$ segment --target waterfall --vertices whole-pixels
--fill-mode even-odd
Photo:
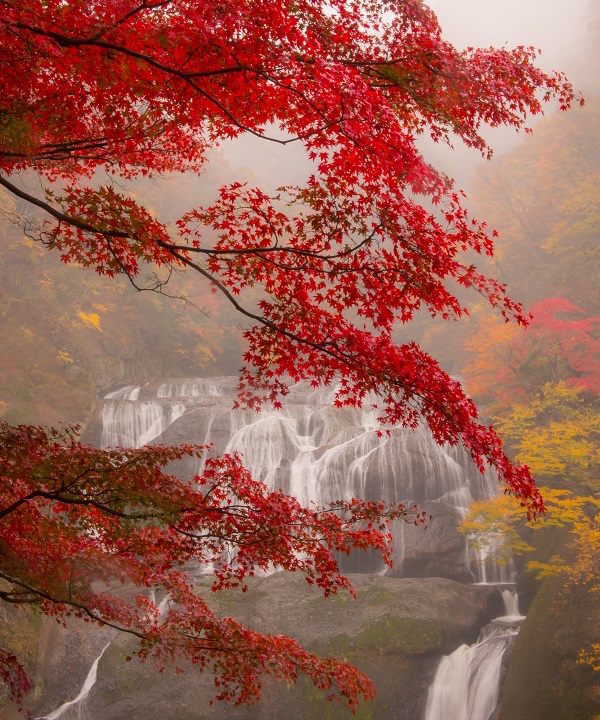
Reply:
[[[470,646],[463,645],[440,661],[434,680],[429,690],[424,720],[489,720],[498,703],[503,655],[518,633],[523,616],[519,614],[518,596],[514,588],[500,588],[505,608],[505,615],[497,618],[488,625],[483,628],[476,643]]]
[[[138,402],[141,388],[129,386],[106,395],[102,411],[102,434],[100,442],[100,447],[131,447],[138,448],[147,444],[160,435],[179,417],[185,412],[185,404],[178,402],[163,403],[156,401]]]
[[[149,598],[155,606],[157,610],[158,615],[158,619],[162,618],[168,608],[171,601],[171,596],[168,594],[165,595],[160,602],[157,602],[156,593],[155,589],[151,588],[149,595]]]
[[[471,646],[463,645],[441,661],[429,692],[425,716],[425,720],[488,720],[497,705],[499,690],[500,669],[503,654],[518,631],[514,626],[496,621],[483,629],[477,642]]]
[[[505,608],[505,615],[502,617],[507,621],[511,620],[518,621],[522,621],[525,616],[521,615],[519,609],[519,601],[515,586],[511,588],[502,588],[500,589]]]
[[[195,442],[215,442],[215,452],[240,452],[253,476],[273,488],[282,487],[304,501],[313,500],[323,502],[344,497],[362,496],[374,499],[384,497],[390,501],[437,501],[463,512],[475,500],[491,497],[496,491],[496,480],[492,473],[481,474],[461,447],[438,446],[426,429],[392,428],[380,438],[377,434],[376,412],[366,401],[364,408],[336,408],[330,405],[335,390],[328,388],[315,390],[306,383],[293,384],[281,410],[264,409],[259,412],[231,409],[235,394],[235,380],[230,378],[165,381],[153,388],[128,386],[105,395],[102,411],[102,446],[138,447],[158,437],[186,412],[194,410],[205,432]],[[216,441],[209,426],[218,418],[225,442]]]
[[[212,454],[239,453],[253,477],[266,483],[270,489],[293,493],[301,503],[326,504],[332,500],[358,498],[417,504],[435,516],[429,531],[399,522],[392,525],[395,564],[409,575],[421,561],[423,548],[441,558],[428,574],[468,580],[467,564],[473,569],[473,579],[482,583],[505,583],[500,589],[505,605],[505,615],[483,628],[476,643],[462,646],[441,660],[428,694],[424,720],[489,720],[498,702],[501,662],[522,621],[514,588],[507,585],[515,573],[512,566],[497,567],[487,561],[493,548],[477,552],[466,550],[455,526],[473,501],[491,498],[497,491],[497,479],[492,471],[481,474],[462,447],[437,445],[426,428],[408,429],[395,426],[381,436],[377,434],[376,412],[367,401],[364,408],[333,408],[334,388],[311,388],[308,383],[293,384],[278,411],[265,407],[259,412],[233,409],[236,381],[232,378],[170,380],[139,386],[130,385],[108,393],[103,400],[101,446],[139,447],[152,441],[168,443],[213,444]],[[57,720],[66,712],[86,713],[84,702],[97,679],[98,664],[108,645],[95,660],[77,697],[38,720]],[[386,572],[380,558],[361,553],[342,562],[343,572]],[[157,605],[154,590],[150,596],[158,610],[158,623],[171,602],[167,594]],[[189,477],[203,469],[205,457],[182,469],[182,476]],[[447,570],[450,561],[465,574]]]
[[[515,582],[516,574],[516,567],[512,557],[505,559],[503,563],[499,563],[494,559],[497,557],[499,546],[501,540],[492,538],[485,547],[479,548],[475,548],[467,547],[467,554],[466,552],[467,563],[474,575],[478,583],[495,585],[506,584],[511,584]]]
[[[104,396],[104,400],[126,400],[135,401],[139,398],[140,388],[141,387],[137,386],[128,385],[109,393]]]
[[[178,382],[170,382],[162,383],[157,389],[157,398],[183,397],[196,397],[205,396],[218,397],[223,396],[224,392],[223,387],[217,382],[205,379],[197,379],[193,380],[185,380]]]
[[[129,385],[106,395],[103,404],[101,446],[139,447],[155,439],[160,442],[212,443],[214,454],[239,453],[252,476],[274,490],[280,489],[296,496],[303,505],[356,497],[418,505],[432,514],[437,528],[456,524],[473,501],[492,497],[497,491],[497,480],[493,472],[480,473],[461,446],[437,445],[426,428],[409,429],[395,426],[380,437],[377,433],[377,413],[368,398],[362,408],[332,406],[336,388],[311,388],[308,382],[291,385],[279,411],[266,406],[259,412],[232,409],[235,396],[236,378],[168,380],[139,387]],[[438,541],[447,544],[448,534],[441,539],[442,532],[424,534],[401,522],[392,525],[395,563],[398,567],[412,552],[412,572],[418,572],[419,559],[414,559],[418,549]],[[467,561],[475,579],[481,582],[510,581],[510,571],[490,569],[466,550],[462,540],[457,540],[462,579],[468,579]],[[344,571],[383,572],[385,567],[377,556],[362,553],[357,561],[343,559]],[[457,578],[458,572],[448,570],[441,561],[432,573]],[[203,459],[190,471],[200,473],[203,468]],[[170,441],[171,427],[179,429]]]
[[[85,708],[85,702],[97,680],[99,663],[104,654],[112,642],[112,639],[103,648],[92,664],[79,693],[74,699],[66,702],[53,711],[45,715],[36,718],[36,720],[57,720],[70,710],[75,711],[77,720],[86,720],[87,716]],[[157,609],[159,622],[168,610],[171,597],[167,593],[157,604],[156,592],[154,588],[150,588],[149,598]],[[67,713],[72,716],[72,711]]]
[[[104,647],[93,663],[86,677],[82,687],[78,695],[72,700],[66,702],[55,710],[47,714],[36,719],[37,720],[56,720],[61,717],[71,708],[76,708],[78,720],[83,720],[85,714],[83,703],[88,696],[97,679],[98,665],[102,657],[112,641],[109,641]]]

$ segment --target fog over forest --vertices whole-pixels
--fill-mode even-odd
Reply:
[[[555,69],[570,66],[580,55],[582,43],[585,39],[590,16],[594,3],[589,0],[574,0],[570,3],[559,0],[505,0],[499,3],[492,0],[431,0],[428,4],[436,13],[446,38],[458,47],[515,46],[519,45],[532,46],[542,49],[543,53],[541,64],[545,69]]]
[[[433,0],[428,4],[436,13],[446,39],[461,48],[494,46],[499,47],[532,46],[542,51],[538,61],[545,70],[566,72],[573,85],[585,95],[598,93],[600,79],[590,64],[590,53],[597,38],[590,34],[592,18],[599,14],[594,0],[575,0],[569,3],[558,0],[507,0],[503,2],[492,0]],[[469,187],[472,180],[472,168],[479,160],[477,153],[463,149],[458,142],[453,152],[439,147],[432,151],[437,162],[464,187]],[[522,136],[507,128],[486,131],[485,135],[489,138],[496,154],[504,152],[515,146]]]

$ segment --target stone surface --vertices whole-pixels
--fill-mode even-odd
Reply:
[[[420,717],[428,688],[440,656],[476,639],[481,626],[499,613],[502,604],[498,591],[491,587],[466,586],[441,578],[403,579],[357,575],[351,578],[357,594],[356,601],[345,593],[326,600],[301,577],[280,573],[252,582],[246,595],[232,590],[210,596],[219,612],[238,618],[254,629],[290,635],[320,655],[334,655],[356,665],[373,679],[379,692],[374,703],[360,707],[358,718],[409,720]],[[339,705],[325,702],[321,694],[304,680],[291,688],[271,682],[265,683],[262,701],[255,706],[236,708],[226,704],[209,705],[215,691],[210,674],[200,675],[195,667],[178,676],[170,669],[159,675],[150,663],[124,662],[132,646],[127,636],[116,637],[100,661],[98,681],[87,700],[87,717],[97,720],[189,720],[232,718],[236,720],[294,720],[351,718],[349,712]],[[106,641],[106,631],[90,634],[87,626],[85,634],[54,632],[46,661],[43,698],[31,706],[34,715],[46,714],[66,699],[75,697],[94,658]]]
[[[460,518],[458,511],[442,503],[433,502],[431,503],[421,503],[419,507],[431,516],[426,528],[406,525],[402,529],[402,562],[386,573],[390,576],[411,578],[442,577],[468,583],[476,580],[465,564],[465,539],[457,530]]]

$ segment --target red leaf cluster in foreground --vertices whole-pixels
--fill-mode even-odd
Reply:
[[[462,253],[493,254],[485,224],[469,217],[451,181],[428,164],[415,143],[421,133],[446,144],[457,139],[489,156],[481,125],[523,127],[527,115],[541,112],[542,102],[554,97],[565,110],[573,100],[573,90],[562,74],[546,74],[536,67],[533,48],[457,50],[443,39],[434,14],[420,0],[252,2],[209,0],[2,0],[0,4],[0,187],[39,215],[8,213],[31,236],[63,257],[105,275],[126,274],[137,288],[147,266],[195,271],[252,323],[239,389],[239,403],[253,408],[268,400],[278,404],[289,379],[308,379],[316,386],[339,382],[337,405],[358,405],[376,391],[382,421],[412,426],[424,421],[439,442],[462,443],[479,466],[494,465],[501,480],[533,515],[544,507],[528,469],[510,463],[494,430],[479,423],[474,405],[433,359],[413,343],[398,345],[393,341],[393,327],[410,321],[418,309],[452,320],[468,312],[451,290],[458,285],[475,289],[508,320],[527,323],[521,307],[506,296],[504,286],[480,273]],[[288,639],[266,639],[212,615],[172,566],[195,553],[217,563],[216,587],[238,582],[246,571],[272,560],[289,569],[301,569],[327,592],[343,584],[326,547],[369,544],[382,549],[384,506],[356,502],[320,514],[255,484],[235,459],[224,458],[209,465],[200,494],[159,471],[164,462],[197,449],[165,449],[100,453],[69,440],[63,449],[38,429],[4,430],[2,569],[11,586],[3,599],[41,601],[44,612],[67,612],[67,605],[141,635],[143,651],[167,658],[179,647],[199,663],[216,662],[224,684],[223,697],[254,698],[260,669],[290,678],[303,670],[322,686],[334,681],[349,705],[372,691],[361,675],[331,661],[319,661]],[[314,168],[305,184],[270,193],[232,181],[210,206],[192,209],[170,227],[122,188],[122,179],[202,168],[210,148],[245,133],[277,144],[300,143]],[[151,587],[160,579],[178,605],[161,625],[144,599],[137,608],[109,594],[92,594],[91,579],[121,577]],[[219,563],[218,528],[236,545],[236,564]],[[343,519],[374,523],[370,529],[350,530]],[[241,648],[252,648],[256,664],[241,663]],[[232,643],[240,652],[218,654]]]
[[[373,696],[371,682],[355,669],[334,659],[320,659],[285,636],[266,636],[247,629],[232,619],[218,617],[194,588],[193,581],[181,567],[213,567],[212,591],[241,586],[257,572],[278,569],[303,572],[308,582],[317,585],[326,596],[344,588],[353,592],[349,582],[339,571],[333,553],[349,553],[352,548],[376,548],[390,564],[388,524],[393,518],[423,524],[426,516],[414,508],[353,500],[305,508],[294,498],[279,491],[269,493],[264,484],[253,480],[236,456],[206,460],[206,470],[190,484],[164,471],[166,465],[187,456],[205,457],[206,446],[150,446],[140,449],[100,450],[78,443],[71,430],[47,432],[37,427],[0,425],[0,545],[2,552],[0,599],[10,603],[39,605],[45,614],[59,618],[73,615],[119,629],[140,639],[138,655],[153,658],[160,664],[188,660],[202,668],[211,668],[218,676],[218,698],[244,703],[259,698],[263,673],[292,682],[303,672],[317,684],[353,707],[359,699]],[[16,696],[29,686],[16,658],[0,654],[0,670]],[[127,598],[122,587],[158,588],[170,596],[168,612],[161,618],[154,602],[141,593]]]

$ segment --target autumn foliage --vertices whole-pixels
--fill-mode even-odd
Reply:
[[[532,319],[527,329],[501,323],[493,316],[479,317],[475,330],[465,345],[468,355],[464,370],[468,378],[468,388],[475,397],[489,404],[488,411],[497,413],[518,401],[529,401],[545,384],[562,382],[594,397],[600,396],[600,317],[590,317],[580,308],[565,298],[549,297],[531,306]]]
[[[139,657],[152,657],[161,664],[188,660],[202,668],[211,667],[219,676],[218,698],[246,702],[259,698],[263,672],[290,681],[302,673],[353,707],[359,699],[373,696],[372,683],[354,668],[332,659],[319,659],[288,638],[264,636],[243,627],[230,618],[218,618],[193,588],[193,580],[182,567],[213,568],[212,591],[241,586],[246,578],[273,568],[301,572],[327,596],[351,585],[338,571],[334,553],[349,553],[352,548],[375,548],[390,562],[387,521],[398,518],[423,524],[425,516],[415,509],[356,500],[335,502],[326,507],[302,507],[294,497],[267,490],[264,484],[253,480],[236,456],[207,460],[204,474],[187,483],[166,472],[165,466],[187,456],[204,457],[208,449],[201,446],[161,447],[104,451],[80,444],[69,429],[61,433],[24,426],[15,427],[0,425],[0,472],[3,506],[0,514],[2,555],[0,599],[12,604],[35,603],[45,614],[59,618],[70,614],[115,628],[140,638]],[[119,592],[125,586],[159,589],[170,597],[168,612],[161,618],[154,601],[141,592],[130,599]],[[3,657],[4,674],[20,672],[18,664]]]
[[[495,432],[478,421],[475,405],[431,357],[414,343],[394,344],[392,331],[421,308],[441,318],[456,318],[468,312],[451,290],[456,285],[474,289],[508,321],[527,322],[521,307],[506,296],[505,288],[464,259],[464,250],[490,256],[494,249],[484,224],[469,217],[451,180],[430,166],[416,146],[416,136],[427,133],[436,142],[462,141],[487,156],[491,153],[480,131],[482,125],[523,127],[526,115],[540,113],[543,101],[554,97],[565,110],[574,98],[565,76],[539,71],[532,48],[458,51],[443,39],[434,14],[418,0],[393,3],[304,0],[292,3],[167,0],[75,2],[6,0],[0,3],[0,185],[34,216],[16,209],[7,215],[34,239],[63,258],[107,276],[126,275],[136,287],[164,291],[169,271],[191,269],[251,322],[237,402],[251,408],[270,400],[276,407],[290,380],[308,379],[316,386],[338,382],[337,405],[358,405],[376,391],[383,423],[427,424],[438,442],[462,443],[480,468],[491,463],[503,483],[533,515],[544,507],[528,469],[509,461]],[[224,698],[246,701],[257,697],[261,671],[291,680],[304,671],[321,687],[333,687],[352,706],[373,690],[363,677],[338,662],[318,660],[287,639],[262,637],[212,614],[175,567],[191,558],[216,563],[215,588],[243,582],[243,577],[268,564],[304,572],[328,593],[345,584],[331,559],[331,550],[370,545],[385,551],[385,518],[405,511],[356,501],[323,510],[299,508],[295,501],[256,485],[234,457],[214,461],[196,489],[162,473],[164,463],[200,448],[100,452],[37,429],[3,427],[2,524],[4,600],[37,603],[46,613],[81,614],[139,635],[141,653],[168,660],[179,652],[201,665],[212,664],[221,678]],[[313,172],[303,186],[283,187],[273,194],[232,180],[212,203],[192,209],[169,226],[121,187],[128,178],[202,169],[209,149],[245,133],[279,145],[298,143],[312,162]],[[111,594],[92,592],[91,578],[165,588],[175,604],[161,623],[152,605],[140,595],[133,606]],[[223,562],[222,542],[235,544],[235,563]],[[248,652],[253,663],[239,661]]]
[[[533,318],[526,329],[504,324],[482,312],[474,324],[466,349],[465,375],[467,386],[501,432],[506,450],[518,461],[528,464],[540,484],[546,507],[545,515],[532,524],[526,522],[516,500],[507,494],[472,506],[463,523],[463,530],[475,547],[488,547],[492,538],[501,560],[524,554],[526,568],[540,581],[554,575],[559,579],[544,583],[543,591],[552,594],[552,622],[558,633],[567,633],[572,639],[559,649],[561,669],[569,667],[569,686],[580,694],[585,665],[600,671],[600,647],[595,613],[600,585],[600,474],[600,298],[597,292],[597,182],[600,157],[594,137],[600,117],[595,102],[571,116],[555,115],[539,124],[538,132],[479,176],[478,211],[491,218],[500,231],[496,256],[510,286],[521,288],[531,304]],[[552,674],[552,682],[539,691],[549,694],[550,702],[561,702],[561,679]],[[575,634],[569,624],[585,606],[593,609]],[[540,628],[538,610],[534,608],[530,634]]]

